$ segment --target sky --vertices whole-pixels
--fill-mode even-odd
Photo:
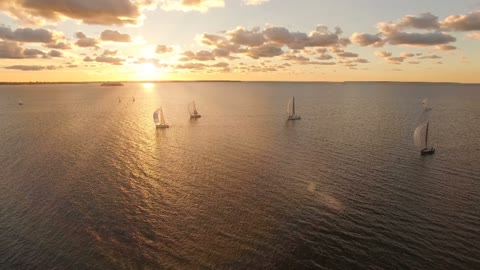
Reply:
[[[0,0],[0,82],[66,81],[189,80],[299,81],[404,81],[480,83],[480,0],[233,0]]]

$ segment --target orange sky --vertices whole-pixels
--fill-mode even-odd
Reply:
[[[439,1],[435,6],[429,1],[420,0],[412,3],[371,0],[360,1],[344,0],[307,1],[251,0],[203,0],[187,4],[179,0],[131,1],[84,0],[81,5],[75,0],[64,0],[60,6],[45,0],[37,0],[34,5],[18,0],[4,0],[0,5],[0,81],[98,81],[121,80],[241,80],[290,81],[417,81],[478,83],[480,32],[480,4],[468,0],[454,1]]]

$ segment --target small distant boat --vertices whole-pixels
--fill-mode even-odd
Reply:
[[[195,103],[195,101],[194,101],[190,103],[188,107],[189,112],[191,120],[192,119],[200,118],[202,116],[198,113]]]
[[[118,101],[120,104],[121,100],[120,97],[118,97]]]
[[[132,97],[132,101],[135,102],[135,97]]]
[[[289,101],[287,105],[287,111],[288,119],[286,120],[299,120],[302,118],[298,115],[296,115],[295,106],[295,99],[293,96]]]
[[[104,82],[106,83],[102,83],[101,86],[123,86],[123,84],[119,82]]]
[[[18,105],[24,105],[24,104],[20,99],[18,102]]]
[[[429,112],[433,109],[429,106],[427,98],[423,101],[423,105],[425,117],[425,121],[420,124],[415,130],[414,133],[414,142],[417,147],[421,147],[422,148],[420,152],[421,155],[431,155],[435,153],[435,148],[433,147],[429,147],[428,145],[429,125],[430,127],[429,120]],[[423,130],[425,130],[424,145],[422,143],[423,139],[422,136]]]
[[[159,129],[169,128],[169,126],[165,121],[163,112],[162,107],[160,107],[154,112],[153,117],[155,124],[156,124],[156,128]],[[159,117],[160,115],[160,119]]]

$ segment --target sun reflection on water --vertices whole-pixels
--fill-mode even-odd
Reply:
[[[153,83],[143,83],[142,85],[143,89],[147,92],[152,92],[155,86]]]

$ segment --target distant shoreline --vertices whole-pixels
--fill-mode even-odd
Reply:
[[[37,82],[39,81],[31,82],[0,82],[0,86],[3,85],[41,85],[64,84],[91,84],[114,83],[210,83],[214,82],[223,83],[325,83],[338,84],[357,83],[355,84],[364,83],[385,83],[408,84],[448,84],[471,85],[476,85],[480,83],[472,83],[450,82],[412,82],[404,81],[406,82],[398,81],[333,81],[249,81],[227,80],[164,80],[160,81],[91,81],[69,82]]]

